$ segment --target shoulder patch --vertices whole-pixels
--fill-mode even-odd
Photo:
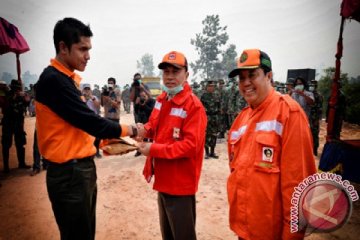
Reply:
[[[289,107],[291,112],[292,111],[300,111],[300,106],[292,97],[287,94],[282,94],[280,98],[284,100],[284,101]]]

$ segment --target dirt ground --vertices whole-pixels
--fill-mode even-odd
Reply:
[[[110,240],[126,239],[145,240],[161,239],[158,220],[158,214],[156,201],[157,195],[152,189],[152,185],[147,183],[142,176],[142,170],[145,159],[143,156],[135,157],[133,152],[122,156],[110,156],[96,160],[98,175],[98,190],[96,238]],[[30,176],[31,170],[16,169],[17,163],[14,145],[11,149],[10,166],[11,170],[10,174],[4,175],[1,171],[0,176],[0,240],[34,239],[39,240],[59,239],[59,233],[47,194],[45,179],[45,170],[35,176]],[[226,189],[226,181],[229,173],[226,151],[226,143],[223,139],[217,144],[216,151],[220,157],[218,160],[204,160],[199,189],[196,197],[197,201],[197,235],[199,240],[225,240],[238,239],[229,228],[228,221],[228,209]],[[360,233],[360,200],[353,204],[353,213],[348,223],[335,232],[323,234],[313,234],[305,238],[313,240],[334,239],[359,239]],[[27,134],[26,157],[27,164],[32,164],[32,149],[35,118],[26,117],[25,126]],[[346,124],[342,135],[347,138],[360,139],[360,130],[358,126]],[[121,116],[121,122],[128,123],[134,122],[132,114],[123,114]],[[324,142],[325,124],[322,122],[321,135],[322,147]],[[0,168],[2,171],[2,161],[0,161]],[[359,185],[355,185],[359,193]]]

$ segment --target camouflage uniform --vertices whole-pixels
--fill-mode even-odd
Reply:
[[[19,95],[17,91],[21,91],[21,84],[16,81],[17,80],[12,80],[10,87],[12,89],[6,93],[5,106],[3,110],[2,129],[2,146],[3,160],[4,172],[9,172],[9,150],[12,145],[12,139],[14,135],[19,168],[29,168],[31,167],[25,164],[25,150],[24,146],[26,143],[26,134],[24,130],[24,110],[27,104],[23,96]]]
[[[221,79],[217,82],[219,83],[219,87],[217,90],[217,92],[220,98],[220,104],[219,123],[219,138],[224,138],[225,133],[230,126],[229,125],[227,111],[228,103],[227,105],[228,99],[227,92],[224,86],[225,83],[223,79]],[[222,84],[222,87],[220,87],[220,84]]]
[[[193,93],[200,99],[201,97],[201,92],[200,85],[196,82],[195,82],[191,85]]]
[[[317,150],[319,146],[319,135],[320,125],[320,121],[322,117],[322,113],[323,97],[317,92],[315,83],[309,86],[313,86],[315,88],[313,92],[314,98],[314,103],[311,107],[310,112],[310,124],[312,135],[314,148],[313,151],[315,156],[317,156]]]
[[[128,84],[124,86],[124,89],[122,93],[121,92],[121,96],[123,103],[124,110],[128,113],[130,113],[131,100],[130,99],[130,89]]]
[[[227,96],[228,94],[228,113],[229,125],[231,126],[233,122],[238,114],[243,108],[247,106],[247,104],[245,100],[241,95],[238,89],[237,84],[234,80],[229,90]]]
[[[207,117],[208,119],[206,133],[206,137],[205,148],[206,154],[205,158],[207,159],[210,157],[214,158],[218,158],[219,157],[215,155],[215,149],[217,137],[217,135],[219,131],[219,121],[220,103],[220,99],[219,95],[215,92],[210,92],[209,90],[204,93],[203,93],[201,97],[201,101],[206,111]],[[210,85],[214,85],[212,81],[208,81],[208,86]],[[210,151],[209,153],[209,149],[210,147]]]

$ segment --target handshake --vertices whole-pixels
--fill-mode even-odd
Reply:
[[[150,148],[152,144],[152,142],[144,141],[144,139],[146,135],[147,132],[142,123],[137,123],[129,126],[130,129],[131,127],[130,137],[134,139],[137,143],[135,144],[138,148],[138,151],[142,153],[143,155],[148,156],[150,152]]]

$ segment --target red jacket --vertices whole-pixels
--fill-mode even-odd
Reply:
[[[231,173],[228,179],[228,195],[230,211],[230,228],[239,236],[244,239],[303,239],[303,233],[290,233],[290,217],[291,197],[296,186],[308,176],[314,174],[316,170],[312,147],[312,139],[306,115],[299,105],[289,96],[284,96],[272,90],[264,101],[256,109],[245,108],[236,118],[229,132],[229,141],[228,145]]]
[[[167,100],[167,94],[164,92],[158,97],[154,108],[148,122],[145,126],[149,137],[154,139],[154,141],[150,149],[150,158],[153,158],[155,180],[153,187],[156,191],[174,195],[192,195],[196,193],[200,176],[202,166],[205,138],[205,132],[207,123],[207,119],[205,111],[199,99],[193,94],[191,89],[187,83],[185,83],[183,91],[174,96],[171,100]]]

